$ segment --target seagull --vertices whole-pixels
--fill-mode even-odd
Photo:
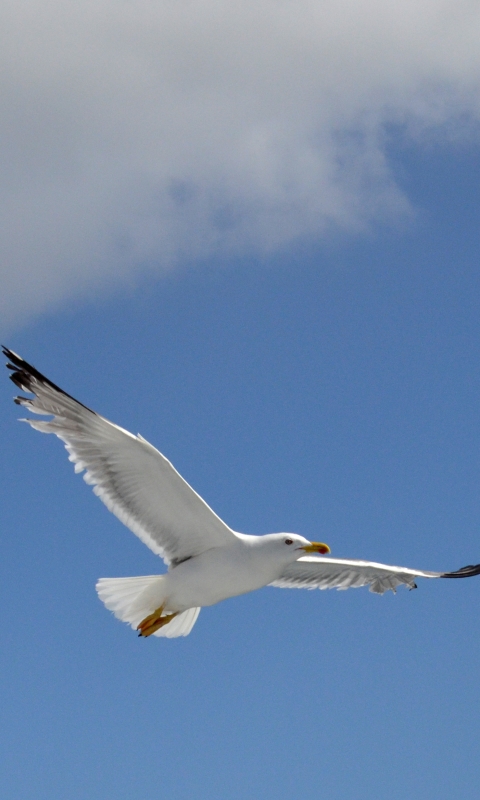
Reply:
[[[295,533],[275,533],[258,536],[235,532],[225,524],[182,477],[161,453],[139,434],[135,436],[90,409],[62,390],[14,352],[3,347],[11,380],[22,391],[33,394],[34,398],[16,397],[14,402],[37,415],[51,416],[49,420],[22,419],[40,432],[54,434],[63,441],[75,468],[112,513],[164,561],[169,571],[158,575],[99,579],[96,588],[99,598],[117,618],[129,624],[143,639],[152,635],[170,638],[189,635],[201,608],[264,587],[320,589],[369,586],[371,592],[382,594],[403,584],[414,590],[416,578],[465,578],[480,574],[480,564],[468,566],[453,572],[430,572],[358,560],[328,558],[331,549],[323,542],[311,542]]]

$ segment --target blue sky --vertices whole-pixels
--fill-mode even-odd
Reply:
[[[265,265],[254,262],[211,263],[92,302],[71,303],[9,334],[8,343],[81,400],[156,444],[228,523],[245,532],[292,530],[330,543],[334,556],[376,559],[430,569],[454,569],[479,560],[478,260],[478,150],[470,148],[396,154],[422,216],[409,230],[297,248]],[[246,796],[356,798],[370,797],[475,798],[478,781],[479,581],[421,583],[417,592],[377,597],[364,590],[319,593],[269,589],[204,610],[188,639],[141,641],[106,612],[93,591],[97,576],[151,573],[158,567],[154,556],[111,516],[74,473],[59,442],[17,424],[10,383],[3,381],[2,462],[4,646],[2,656],[4,780],[11,798],[242,798]]]
[[[189,178],[175,178],[176,197],[181,206],[193,185],[206,187],[182,221],[159,205],[158,238],[152,237],[151,192],[144,187],[158,180],[151,151],[116,209],[100,219],[103,239],[88,227],[84,211],[97,186],[88,174],[79,188],[78,206],[63,213],[54,182],[75,180],[79,152],[101,156],[113,133],[89,124],[89,140],[53,163],[55,119],[70,124],[63,86],[53,86],[49,72],[37,94],[51,88],[51,118],[38,153],[28,137],[21,145],[39,171],[19,186],[50,198],[38,228],[31,222],[29,205],[17,204],[19,245],[9,228],[8,243],[17,260],[4,262],[3,341],[81,401],[156,445],[226,522],[244,532],[292,531],[330,544],[333,556],[371,559],[423,569],[449,570],[480,561],[479,186],[480,156],[473,86],[479,72],[468,34],[471,21],[466,4],[451,59],[442,66],[451,84],[448,92],[400,89],[384,61],[394,109],[352,133],[350,118],[343,127],[348,149],[341,178],[315,173],[319,193],[338,190],[334,206],[316,205],[304,170],[297,168],[297,182],[270,184],[251,167],[248,187],[231,166],[190,149]],[[365,590],[314,592],[268,589],[203,610],[189,638],[142,641],[104,609],[93,589],[98,576],[150,574],[163,565],[103,507],[73,470],[59,441],[19,425],[6,372],[3,379],[1,463],[3,647],[1,651],[2,781],[4,796],[16,800],[185,800],[304,799],[477,800],[479,779],[480,580],[420,582],[418,591],[378,597]],[[403,28],[395,41],[412,71],[428,83],[430,40],[414,42]],[[364,63],[365,113],[386,106]],[[328,93],[345,65],[349,32],[339,28],[345,53],[324,85],[308,90]],[[286,146],[268,151],[279,161],[296,141],[298,165],[307,134],[295,132]],[[104,91],[110,87],[107,1],[101,8],[106,63]],[[71,71],[78,83],[75,111],[83,109],[81,87],[97,91],[87,74]],[[338,109],[333,123],[312,123],[318,134],[341,129]],[[196,231],[184,252],[178,242],[189,219]],[[264,221],[250,240],[245,231],[256,213]],[[353,115],[354,82],[340,99]],[[326,147],[320,152],[322,165],[339,161]],[[138,212],[135,231],[124,222],[133,207]],[[140,119],[147,119],[148,96],[139,98]],[[249,81],[269,73],[255,62]],[[232,132],[219,111],[225,143]],[[173,142],[175,132],[167,119],[165,141]],[[64,63],[55,50],[49,71]],[[243,99],[236,93],[231,104],[241,113]],[[383,33],[396,29],[393,19],[383,21]],[[290,105],[279,129],[297,113]],[[376,31],[358,34],[367,45]],[[295,208],[309,219],[303,228]]]

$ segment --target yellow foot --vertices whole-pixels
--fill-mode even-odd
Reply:
[[[137,627],[139,637],[147,637],[151,635],[174,619],[178,614],[180,612],[177,612],[163,616],[164,604],[151,614],[141,621]]]

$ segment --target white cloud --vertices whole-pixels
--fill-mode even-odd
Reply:
[[[2,115],[0,204],[2,221],[0,310],[4,321],[37,312],[71,294],[118,282],[140,269],[164,269],[216,253],[269,252],[300,236],[318,236],[331,225],[357,229],[380,217],[405,213],[409,204],[394,184],[385,155],[385,125],[403,124],[413,136],[433,128],[447,136],[462,119],[479,119],[480,7],[476,0],[315,0],[95,0],[5,0],[0,11],[0,76]]]

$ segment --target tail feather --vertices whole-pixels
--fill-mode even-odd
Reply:
[[[122,578],[102,578],[97,581],[96,588],[99,597],[108,609],[112,611],[117,618],[124,622],[129,623],[134,630],[144,618],[150,614],[165,601],[163,589],[164,577],[159,575]],[[193,627],[198,616],[200,608],[191,608],[181,613],[169,623],[157,631],[154,635],[170,638],[188,635]]]

